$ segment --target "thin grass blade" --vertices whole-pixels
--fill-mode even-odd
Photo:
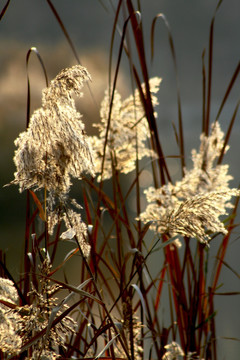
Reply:
[[[120,334],[118,334],[114,336],[107,344],[103,349],[95,358],[95,360],[100,358],[103,353],[107,350],[109,349],[109,348],[119,335]]]
[[[178,143],[180,148],[181,164],[182,174],[184,177],[185,160],[184,141],[183,132],[183,128],[182,113],[181,104],[180,89],[178,71],[177,65],[176,54],[173,39],[171,32],[170,26],[164,14],[160,13],[161,14],[156,15],[152,23],[151,30],[151,60],[153,60],[154,52],[154,34],[156,22],[158,19],[162,19],[167,29],[168,33],[168,38],[174,65],[175,74],[177,89],[177,96],[178,114],[179,136],[176,138],[180,138],[179,139]]]
[[[8,0],[2,10],[0,14],[0,22],[1,20],[5,14],[8,7],[10,3],[10,0]]]

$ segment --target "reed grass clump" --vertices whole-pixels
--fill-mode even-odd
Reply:
[[[139,18],[140,4],[135,8],[131,0],[119,3],[114,16],[111,46],[113,48],[118,23],[122,25],[121,39],[114,77],[105,93],[99,110],[100,122],[92,125],[98,129],[98,135],[86,134],[84,122],[76,107],[73,94],[81,97],[83,85],[91,79],[87,69],[79,64],[62,70],[42,92],[42,107],[32,113],[26,128],[15,141],[16,149],[13,159],[17,169],[11,184],[19,186],[20,193],[26,192],[26,217],[23,259],[19,279],[14,279],[6,264],[4,254],[0,251],[0,358],[5,359],[79,359],[177,360],[218,360],[215,297],[219,293],[221,269],[225,264],[236,276],[236,272],[224,259],[233,230],[237,229],[235,222],[240,191],[230,185],[232,178],[228,164],[222,162],[229,147],[228,143],[239,105],[235,109],[226,134],[221,129],[219,117],[239,73],[239,64],[229,83],[216,118],[210,120],[212,61],[208,65],[208,73],[203,63],[203,101],[202,130],[199,149],[191,152],[192,165],[190,169],[185,166],[184,125],[181,108],[180,93],[178,93],[178,126],[174,126],[179,154],[165,154],[159,136],[159,124],[157,111],[161,79],[157,76],[150,78],[143,38],[143,28]],[[117,82],[123,52],[128,59],[133,87],[130,95],[123,101],[117,88]],[[174,183],[166,161],[168,156],[179,159],[181,174]],[[81,194],[77,201],[71,198],[70,192],[73,178],[79,179]],[[140,186],[144,171],[151,173],[152,183],[142,191]],[[164,17],[168,32],[176,72],[177,66],[174,45],[168,24]],[[68,35],[52,3],[48,2],[65,35]],[[214,17],[210,28],[209,53],[213,52],[213,35]],[[210,254],[213,242],[215,263],[210,265]],[[156,20],[162,15],[153,20],[151,35],[152,46]],[[131,51],[132,40],[137,53],[137,62]],[[68,42],[77,58],[71,38],[67,36]],[[141,199],[144,194],[148,205],[143,206]],[[129,205],[130,200],[135,206],[135,213]],[[111,52],[109,74],[112,69],[112,56]],[[130,26],[133,37],[127,36]],[[120,16],[121,10],[124,20],[122,24]],[[208,91],[205,85],[208,74]],[[74,282],[68,281],[74,274]]]
[[[90,142],[84,131],[84,124],[81,119],[81,114],[77,111],[72,94],[82,97],[81,90],[85,82],[91,79],[90,75],[86,69],[79,65],[62,70],[51,83],[47,88],[42,91],[42,107],[34,112],[30,119],[28,127],[15,141],[17,148],[15,152],[14,161],[17,170],[14,174],[15,178],[11,183],[19,185],[20,192],[27,189],[44,189],[45,195],[49,197],[45,201],[45,208],[43,217],[46,217],[49,233],[52,234],[57,223],[64,221],[68,231],[62,234],[62,238],[72,239],[76,235],[78,235],[79,242],[82,246],[83,253],[88,257],[90,248],[86,241],[87,235],[87,229],[85,224],[81,221],[81,216],[72,209],[66,213],[64,205],[68,199],[68,195],[71,184],[71,178],[81,178],[83,172],[94,175],[94,168],[92,150]],[[57,202],[60,206],[55,206]]]

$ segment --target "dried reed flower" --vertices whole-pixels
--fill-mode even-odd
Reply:
[[[53,351],[47,350],[49,349],[43,349],[40,353],[38,350],[34,349],[31,355],[31,357],[26,357],[26,359],[24,360],[55,360],[59,358],[61,358],[61,356],[57,354]]]
[[[228,231],[224,227],[223,223],[219,220],[219,216],[227,213],[224,207],[219,207],[219,205],[230,200],[232,196],[240,196],[240,191],[233,189],[227,192],[223,191],[216,192],[212,192],[205,194],[197,195],[181,203],[181,205],[169,213],[167,211],[164,217],[158,220],[156,225],[158,232],[168,234],[171,238],[177,234],[193,238],[197,238],[200,242],[207,244],[211,238],[206,231],[210,231],[212,233],[219,233],[227,234]]]
[[[150,138],[150,134],[148,124],[138,90],[136,89],[134,94],[122,101],[120,95],[116,90],[114,96],[107,144],[105,152],[103,179],[109,179],[112,175],[112,164],[114,164],[115,168],[121,172],[127,174],[135,169],[136,156],[140,159],[146,156],[155,156],[154,152],[146,146],[146,140]],[[99,137],[93,136],[91,141],[95,154],[94,164],[96,165],[96,172],[101,174],[104,146],[109,114],[110,98],[107,90],[105,96],[102,102],[100,111],[101,123],[93,125],[99,129]],[[157,98],[154,94],[158,92],[161,79],[156,77],[149,80],[153,106],[158,104]],[[143,92],[145,92],[145,86],[142,84]],[[100,181],[100,175],[97,180]]]
[[[228,191],[229,187],[229,181],[234,178],[228,174],[229,166],[228,164],[216,164],[217,160],[223,150],[225,154],[229,148],[229,146],[224,147],[224,134],[220,127],[220,123],[216,122],[211,125],[211,132],[208,138],[205,134],[201,134],[200,139],[200,144],[199,153],[193,148],[192,153],[193,169],[189,170],[189,171],[185,169],[185,175],[181,181],[176,183],[175,190],[178,197],[186,199],[194,195],[205,192],[216,191]]]
[[[185,176],[174,185],[170,183],[158,189],[151,187],[145,191],[146,196],[149,204],[144,212],[140,215],[140,219],[145,222],[152,221],[151,229],[159,233],[165,233],[172,237],[178,234],[185,236],[198,238],[199,241],[206,244],[211,237],[205,231],[227,233],[227,231],[219,219],[219,216],[227,214],[226,209],[232,206],[230,202],[232,196],[239,196],[240,192],[236,189],[230,189],[229,182],[232,178],[228,173],[228,165],[216,165],[216,159],[221,154],[224,145],[223,134],[217,122],[212,125],[211,135],[207,138],[203,133],[200,137],[201,141],[199,153],[194,150],[192,151],[193,169],[189,171],[185,170]]]
[[[18,314],[14,313],[14,311],[1,303],[0,304],[0,350],[4,353],[11,355],[15,355],[20,352],[22,344],[22,339],[17,333],[18,328],[17,325],[19,321],[20,317]],[[11,303],[16,304],[18,298],[16,289],[15,288],[13,282],[7,279],[0,278],[0,300]]]
[[[78,65],[62,70],[51,83],[49,87],[43,90],[42,95],[42,107],[34,112],[30,120],[29,127],[15,140],[15,144],[18,148],[15,152],[14,160],[17,170],[15,174],[14,184],[19,184],[20,191],[31,188],[44,188],[60,197],[64,197],[68,193],[71,183],[70,176],[80,178],[83,171],[94,175],[94,168],[92,158],[92,152],[90,143],[87,137],[84,133],[84,126],[79,113],[76,108],[72,93],[74,93],[78,96],[82,96],[81,89],[84,83],[90,79],[90,75],[84,67]]]
[[[67,230],[63,233],[62,233],[60,237],[64,240],[70,240],[76,237],[76,238],[84,256],[87,257],[89,256],[91,247],[87,241],[87,227],[85,223],[81,220],[81,216],[77,213],[72,210],[69,210],[67,214],[64,214],[63,219],[65,223]]]
[[[131,339],[130,330],[132,333],[134,349],[134,359],[138,360],[142,359],[142,355],[144,350],[141,344],[142,336],[141,331],[144,326],[137,316],[133,315],[131,319],[131,323],[126,319],[122,319],[121,322],[118,322],[117,325],[121,333],[125,332],[124,333],[124,337],[127,341],[129,351],[130,353],[131,345]],[[114,352],[115,356],[120,358],[124,358],[126,355],[122,348],[118,343],[117,341],[113,344],[115,345]],[[114,335],[113,331],[112,333],[112,337]],[[131,330],[130,329],[131,326]]]
[[[59,287],[55,285],[50,285],[50,281],[46,277],[51,269],[51,266],[47,258],[45,260],[39,268],[42,275],[40,292],[33,288],[29,295],[32,298],[31,305],[27,305],[20,307],[15,310],[20,316],[18,323],[18,333],[21,337],[24,345],[26,343],[35,335],[48,327],[50,315],[53,309],[58,305],[58,298],[53,298],[53,294],[57,291]],[[61,321],[51,328],[47,337],[44,336],[38,339],[31,347],[33,359],[44,359],[46,355],[50,359],[54,359],[58,357],[57,352],[57,347],[60,346],[64,347],[67,337],[75,332],[76,323],[70,316],[64,316]],[[67,305],[64,303],[62,310],[59,306],[59,310],[56,315],[56,316],[60,315],[63,311],[67,309]]]
[[[194,196],[176,205],[175,208],[170,207],[165,209],[157,204],[152,204],[148,205],[145,212],[141,214],[140,218],[145,222],[152,221],[151,229],[161,234],[166,234],[171,237],[173,237],[178,234],[198,239],[202,243],[208,244],[208,240],[212,237],[205,231],[210,231],[211,233],[215,233],[219,232],[224,234],[228,233],[223,224],[219,219],[219,216],[227,214],[224,204],[228,203],[232,196],[240,196],[240,191],[236,189],[230,189],[227,191],[222,191],[206,193]]]
[[[14,284],[11,280],[0,277],[0,299],[2,300],[9,301],[15,303],[17,302],[18,296],[16,288],[15,289]]]
[[[141,334],[142,329],[144,326],[141,321],[140,322],[137,316],[133,316],[132,323],[132,331],[134,346],[134,359],[138,360],[142,359],[142,355],[144,352],[144,350],[141,344],[142,342],[142,332]],[[129,340],[129,349],[130,347],[130,342],[131,344],[130,338],[130,334],[128,334]]]
[[[22,340],[21,338],[17,333],[17,326],[20,317],[11,310],[3,310],[1,306],[0,307],[0,349],[3,353],[7,353],[9,355],[15,355],[20,352],[22,344]]]
[[[142,343],[142,335],[141,331],[144,326],[141,321],[140,322],[138,316],[134,314],[132,306],[132,300],[131,296],[127,295],[122,300],[122,312],[123,318],[121,321],[122,325],[122,329],[125,333],[126,340],[127,338],[128,340],[128,348],[131,349],[131,343],[133,340],[134,352],[134,359],[142,359],[143,350]]]
[[[162,360],[178,360],[184,356],[185,355],[182,349],[179,344],[174,341],[172,343],[164,346],[165,349],[167,350],[162,358]]]
[[[163,347],[167,350],[165,353],[162,358],[162,360],[179,360],[184,358],[185,359],[186,357],[186,360],[195,360],[199,359],[199,360],[205,360],[202,358],[200,359],[200,357],[195,353],[197,352],[188,352],[186,356],[185,354],[181,347],[177,342],[173,341],[172,342],[172,343],[166,345]]]
[[[196,352],[188,352],[186,356],[186,360],[204,360],[206,359],[202,358],[198,355],[197,354]]]

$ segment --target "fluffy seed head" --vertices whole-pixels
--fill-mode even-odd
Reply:
[[[42,95],[42,107],[34,112],[30,120],[29,127],[14,141],[17,148],[15,153],[14,160],[17,169],[13,183],[19,184],[20,191],[31,188],[44,188],[58,195],[64,196],[68,193],[71,182],[70,177],[80,178],[83,172],[87,172],[94,176],[94,171],[91,146],[84,132],[84,126],[79,113],[76,108],[72,93],[81,96],[81,89],[84,83],[90,79],[90,76],[86,69],[79,65],[61,71],[51,83],[49,87],[43,90]]]
[[[134,96],[132,95],[123,101],[120,95],[116,90],[114,97],[107,143],[105,151],[104,169],[103,174],[103,179],[109,179],[112,175],[112,164],[114,163],[115,168],[121,172],[127,174],[135,169],[136,155],[137,150],[139,160],[146,156],[155,156],[155,153],[147,147],[146,142],[150,137],[149,128],[138,90],[135,90]],[[110,101],[109,96],[109,92],[106,91],[105,96],[102,102],[100,111],[101,123],[95,125],[99,130],[99,137],[95,136],[90,139],[95,153],[95,157],[94,162],[96,166],[96,172],[101,173],[102,164],[107,125],[108,123]],[[156,77],[149,80],[153,106],[158,104],[157,98],[154,94],[158,92],[161,79]],[[145,87],[142,85],[143,92],[145,92]],[[102,178],[99,175],[98,182]]]

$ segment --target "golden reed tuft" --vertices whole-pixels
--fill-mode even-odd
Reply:
[[[187,236],[192,238],[196,238],[201,242],[207,244],[211,237],[207,234],[207,230],[212,233],[219,232],[224,234],[228,233],[219,217],[227,213],[226,209],[232,207],[230,201],[233,196],[239,196],[239,190],[229,188],[229,182],[233,178],[228,173],[229,166],[226,164],[217,164],[217,160],[223,150],[226,152],[229,147],[224,148],[224,134],[221,130],[218,121],[212,125],[211,134],[207,137],[204,133],[200,137],[200,147],[199,152],[192,150],[193,169],[189,170],[185,169],[185,175],[181,181],[177,181],[175,185],[169,183],[158,189],[150,187],[145,191],[148,203],[149,203],[144,212],[141,213],[140,219],[145,222],[152,222],[151,229],[155,231],[159,234],[166,234],[171,237],[178,235]]]
[[[82,173],[87,172],[94,176],[94,168],[92,158],[92,152],[90,143],[84,132],[84,125],[81,119],[81,115],[76,108],[72,93],[74,93],[78,96],[82,96],[81,89],[86,81],[91,79],[89,74],[85,68],[79,65],[64,69],[51,82],[49,87],[43,90],[42,95],[42,107],[34,112],[30,120],[29,127],[14,141],[17,148],[15,153],[14,160],[17,170],[15,173],[15,178],[12,183],[19,184],[20,192],[25,189],[36,188],[34,189],[44,188],[60,197],[64,197],[68,193],[71,183],[70,177],[80,178]]]

